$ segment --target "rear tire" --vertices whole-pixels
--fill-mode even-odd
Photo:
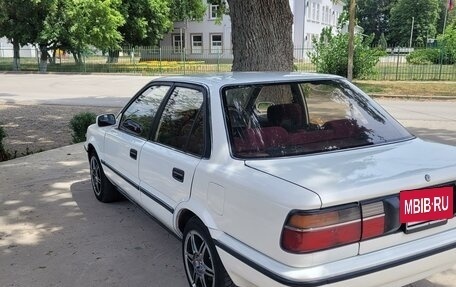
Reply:
[[[99,201],[106,203],[112,202],[116,201],[120,199],[120,195],[118,191],[115,186],[111,183],[104,173],[101,163],[96,153],[92,152],[89,157],[90,170],[90,174],[92,186],[95,196]]]
[[[218,255],[214,244],[209,232],[203,223],[195,217],[192,217],[186,225],[184,230],[182,244],[182,253],[185,272],[190,286],[195,287],[235,287],[235,286],[224,267]]]

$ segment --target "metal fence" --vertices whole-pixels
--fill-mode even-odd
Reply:
[[[121,50],[114,62],[108,63],[108,55],[97,51],[90,51],[83,54],[81,63],[77,64],[72,54],[56,51],[55,56],[46,67],[48,72],[99,73],[129,73],[150,75],[186,74],[226,72],[231,70],[233,55],[231,50],[218,50],[214,51],[199,49],[184,49],[145,47],[134,48],[128,47]],[[443,58],[437,63],[418,63],[413,64],[407,61],[407,56],[412,50],[394,48],[386,50],[386,55],[380,58],[379,62],[375,67],[373,73],[365,77],[365,79],[376,80],[439,80],[456,81],[456,64],[450,62]],[[20,65],[22,71],[39,72],[39,51],[34,48],[23,48],[21,52]],[[295,49],[294,54],[295,61],[294,66],[297,71],[310,72],[318,71],[310,61],[308,55],[311,49]],[[0,71],[11,71],[13,66],[13,53],[12,48],[4,48],[0,49]]]

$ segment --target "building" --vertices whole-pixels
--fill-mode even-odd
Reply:
[[[0,57],[9,58],[13,58],[14,53],[13,52],[13,46],[8,40],[6,37],[2,37],[1,39],[0,37]],[[36,48],[31,45],[29,45],[21,47],[20,52],[20,57],[23,58],[31,58],[29,57],[36,58],[37,56],[37,52]]]
[[[214,5],[208,4],[207,12],[202,22],[195,21],[175,22],[173,31],[165,36],[160,45],[166,52],[167,56],[172,57],[173,53],[177,57],[181,57],[184,53],[186,59],[232,59],[231,26],[231,21],[229,15],[223,15],[220,23],[216,23],[218,6]],[[304,50],[312,49],[312,38],[318,38],[323,28],[329,26],[336,27],[338,19],[343,10],[343,6],[339,0],[335,5],[332,0],[289,0],[291,9],[294,16],[294,22],[292,30],[296,58],[303,58],[306,54]]]

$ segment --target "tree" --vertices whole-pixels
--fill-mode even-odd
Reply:
[[[436,27],[440,9],[440,0],[399,0],[391,9],[389,30],[390,29],[389,37],[389,42],[395,45],[409,46],[412,25],[412,21],[414,22],[412,44],[419,46],[424,46],[428,38],[434,38],[437,32]]]
[[[180,0],[171,0],[170,4],[171,16],[172,21],[179,21],[192,20],[201,21],[205,14],[207,7],[201,0],[188,0],[184,1]],[[220,12],[225,12],[225,6],[224,2],[214,1],[221,6]],[[208,1],[211,2],[211,0]]]
[[[146,46],[155,45],[161,39],[163,34],[170,30],[173,24],[170,18],[170,7],[166,1],[152,0],[123,0],[119,10],[125,19],[125,23],[119,27],[119,31],[123,37],[123,44],[130,44],[134,46]]]
[[[346,76],[350,82],[353,78],[354,56],[355,35],[356,7],[356,0],[332,0],[333,3],[341,2],[345,4],[345,5],[349,4],[348,21],[349,19],[348,25],[348,32],[349,36],[348,43],[348,59],[347,72]],[[345,23],[345,21],[341,22],[344,17],[345,19],[345,15],[341,15],[341,18],[338,20],[342,23]]]
[[[39,1],[27,0],[0,0],[0,36],[4,36],[8,38],[13,45],[13,70],[20,70],[20,57],[19,50],[22,45],[35,43],[39,33],[43,29],[44,20],[49,10],[54,4],[55,0],[43,0]]]
[[[313,39],[314,51],[309,53],[310,60],[316,66],[317,72],[335,74],[347,77],[348,69],[348,61],[349,55],[347,50],[349,39],[349,35],[340,31],[341,25],[339,25],[337,34],[333,36],[332,27],[324,28],[320,37],[319,40]],[[364,37],[361,35],[355,35],[354,40],[353,78],[360,78],[372,74],[374,66],[378,63],[379,58],[385,53],[379,50],[370,48],[373,40],[375,39],[373,34],[369,37]]]
[[[232,71],[292,71],[293,67],[293,52],[292,31],[293,17],[288,0],[228,0],[229,8],[229,13],[232,24],[233,64]]]
[[[348,80],[352,81],[353,79],[354,58],[355,32],[356,7],[356,0],[350,0],[349,11],[349,25],[348,29],[349,33],[348,50],[348,59],[347,76]]]
[[[443,32],[445,17],[446,16],[447,16],[447,24],[448,26],[448,23],[452,23],[456,18],[456,9],[449,10],[447,15],[446,14],[448,9],[448,1],[442,1],[440,4],[439,21],[438,19],[437,28],[437,33],[440,34]]]
[[[397,0],[357,0],[357,9],[356,13],[359,25],[364,29],[364,33],[367,35],[375,34],[375,40],[378,41],[382,33],[384,34],[388,34],[388,25],[390,10],[392,6]]]
[[[46,70],[47,57],[49,48],[58,48],[71,51],[76,63],[82,63],[82,54],[87,51],[92,46],[105,51],[119,47],[122,40],[122,36],[118,30],[120,26],[124,24],[124,19],[118,10],[120,5],[120,0],[59,0],[56,8],[49,13],[45,20],[45,26],[39,36],[39,40],[41,52],[41,67],[42,71]]]
[[[378,41],[377,47],[378,47],[383,50],[385,51],[388,47],[388,44],[385,36],[384,33],[381,33],[380,37]]]
[[[446,26],[445,33],[438,36],[437,38],[442,50],[443,63],[452,64],[456,63],[456,18],[452,18],[454,19]]]

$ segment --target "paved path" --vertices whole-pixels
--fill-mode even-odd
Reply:
[[[85,152],[82,145],[78,144],[17,159],[0,164],[0,286],[156,286],[171,287],[186,286],[180,252],[180,242],[128,201],[112,204],[100,204],[92,195]],[[140,88],[152,78],[146,77],[107,75],[94,76],[68,75],[32,75],[0,74],[0,103],[82,105],[109,106],[120,107]],[[411,101],[379,100],[388,110],[415,133],[429,139],[456,145],[456,102],[415,102]],[[445,287],[456,286],[456,267],[411,285],[415,287]]]
[[[78,105],[120,107],[124,105],[140,88],[155,77],[130,76],[116,75],[85,75],[35,74],[0,74],[0,103],[23,104],[45,104],[68,105]]]

